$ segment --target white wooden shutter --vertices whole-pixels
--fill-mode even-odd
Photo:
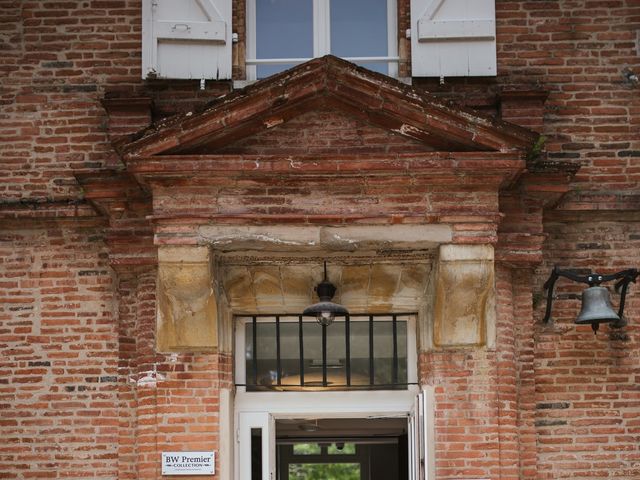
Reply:
[[[411,0],[411,18],[412,76],[496,76],[495,0]]]
[[[232,61],[231,43],[231,0],[143,0],[143,63],[142,74],[143,78],[204,79],[231,79]]]

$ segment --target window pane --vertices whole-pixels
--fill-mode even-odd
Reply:
[[[284,385],[299,385],[300,377],[300,365],[299,360],[300,356],[299,347],[299,327],[298,322],[288,322],[280,321],[281,349],[281,357],[282,379],[281,383]]]
[[[387,0],[332,0],[330,7],[331,53],[341,57],[388,56],[388,41]],[[388,70],[387,63],[360,63],[366,68],[386,74]]]
[[[288,480],[314,480],[318,479],[345,480],[360,480],[360,464],[354,463],[315,464],[309,463],[306,464],[300,463],[289,464]]]
[[[392,383],[392,363],[393,351],[392,322],[374,322],[374,372],[376,384],[387,384]]]
[[[374,323],[374,364],[375,380],[376,384],[393,384],[394,361],[393,358],[393,321],[381,321]],[[402,384],[406,383],[407,379],[406,364],[407,364],[406,353],[406,322],[397,321],[397,383]]]
[[[251,428],[251,476],[252,480],[260,480],[262,477],[262,428]]]
[[[322,328],[317,322],[306,322],[304,325],[304,346],[305,386],[312,387],[322,387],[323,377],[322,350]],[[346,385],[344,322],[337,321],[327,327],[327,386],[342,386]]]
[[[370,385],[369,376],[369,325],[368,321],[351,321],[350,330],[351,356],[351,384],[355,386]]]
[[[267,386],[275,385],[276,381],[276,332],[275,323],[267,323],[257,322],[257,347],[258,369],[257,381],[258,385]]]
[[[260,321],[256,322],[257,336],[257,377],[254,382],[253,367],[253,324],[249,320],[245,325],[245,353],[246,383],[249,389],[279,388],[284,389],[296,389],[301,387],[300,369],[299,328],[297,317],[282,316],[280,322],[280,339],[281,385],[277,387],[277,355],[276,326],[274,321]],[[406,388],[407,376],[407,321],[398,319],[397,324],[397,382],[393,378],[394,369],[393,356],[393,333],[391,316],[374,319],[373,337],[374,351],[374,387],[387,389],[394,388],[393,383],[399,384],[397,388]],[[369,319],[357,320],[351,318],[350,330],[351,387],[366,387],[370,386]],[[346,384],[346,367],[345,322],[338,320],[327,327],[327,354],[326,359],[327,387],[340,389],[349,388]],[[314,321],[303,321],[304,365],[304,387],[311,389],[323,388],[322,335],[322,327]]]
[[[346,386],[346,364],[345,360],[346,356],[345,335],[345,322],[337,321],[327,327],[327,377],[330,385]]]
[[[407,323],[402,321],[397,321],[398,365],[398,384],[406,384],[408,381],[407,364],[408,366],[407,353]]]
[[[253,332],[252,325],[249,321],[245,326],[245,346],[246,384],[250,385],[254,383],[253,355]]]
[[[356,443],[333,443],[328,446],[327,453],[330,455],[356,455]]]
[[[315,443],[299,443],[293,445],[293,455],[321,455],[321,448],[319,444]]]
[[[322,386],[322,341],[321,328],[316,322],[305,322],[303,327],[304,337],[304,352],[305,386],[313,386],[315,387]]]
[[[256,0],[256,58],[261,59],[290,58],[313,58],[313,0]],[[262,78],[284,70],[294,65],[257,65],[257,72],[258,78]]]

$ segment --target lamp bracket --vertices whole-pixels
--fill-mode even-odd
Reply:
[[[556,281],[561,277],[569,279],[575,282],[588,284],[589,287],[598,286],[602,283],[617,280],[615,287],[615,292],[621,294],[618,315],[622,319],[624,310],[626,296],[629,283],[635,282],[640,273],[638,269],[633,268],[624,270],[613,274],[606,275],[593,272],[585,275],[578,274],[572,270],[563,270],[555,265],[549,277],[543,286],[547,293],[547,302],[545,315],[543,319],[544,324],[550,321],[553,298],[553,291]]]

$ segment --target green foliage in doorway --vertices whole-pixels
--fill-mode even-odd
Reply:
[[[360,480],[360,465],[357,463],[298,463],[289,465],[289,471],[288,480]]]

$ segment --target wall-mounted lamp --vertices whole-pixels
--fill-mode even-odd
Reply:
[[[323,326],[329,326],[334,320],[336,315],[341,316],[345,316],[349,313],[347,309],[341,305],[331,302],[337,288],[327,279],[327,267],[325,260],[324,265],[324,279],[314,288],[319,298],[320,302],[316,303],[305,308],[302,314],[306,316],[315,316],[319,324]]]
[[[590,286],[582,292],[582,306],[579,314],[575,321],[576,325],[589,324],[595,335],[601,323],[611,323],[613,328],[621,328],[627,324],[623,316],[626,296],[629,283],[635,282],[640,272],[636,269],[629,269],[608,275],[593,273],[586,275],[580,275],[568,270],[562,270],[555,266],[549,278],[545,283],[543,288],[547,291],[547,304],[545,316],[543,320],[546,323],[550,321],[554,286],[559,277],[564,277],[576,282],[588,284]],[[600,287],[601,283],[616,280],[615,291],[620,293],[619,307],[617,314],[613,309],[610,299],[609,291],[604,287]]]

